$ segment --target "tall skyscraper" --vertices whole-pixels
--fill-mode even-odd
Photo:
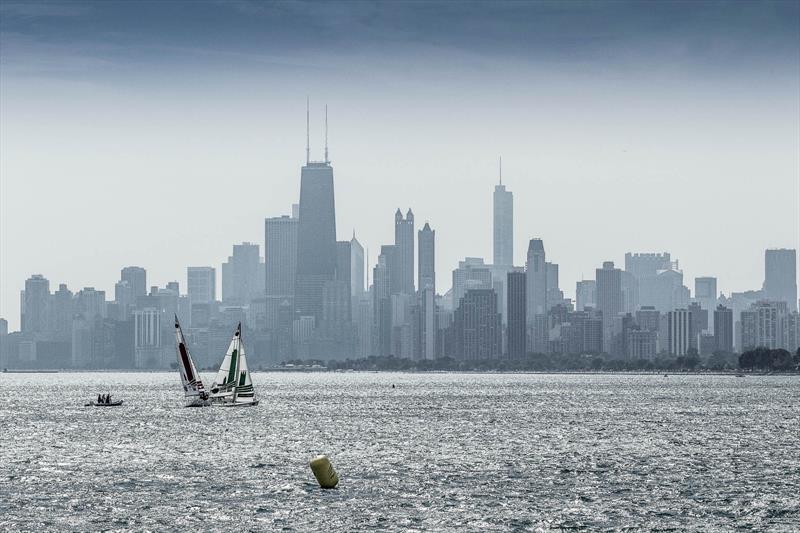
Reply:
[[[717,278],[713,277],[697,277],[695,280],[695,291],[694,298],[701,306],[705,310],[710,314],[714,312],[717,304]],[[714,332],[714,320],[709,320],[708,329],[710,333]]]
[[[265,218],[265,281],[266,295],[270,297],[293,298],[295,289],[298,251],[298,228],[299,222],[297,218],[284,215],[280,217]]]
[[[229,256],[227,262],[222,264],[222,301],[231,305],[248,305],[253,298],[263,297],[265,280],[264,265],[259,256],[259,245],[247,242],[233,246],[233,255]]]
[[[21,320],[21,331],[27,333],[42,333],[49,329],[48,311],[48,305],[50,296],[49,285],[49,281],[40,274],[35,274],[26,280],[22,299]]]
[[[622,289],[621,270],[614,267],[614,262],[608,261],[603,263],[602,268],[596,270],[597,309],[602,312],[604,350],[609,352],[614,320],[618,314],[623,311],[624,306]]]
[[[206,267],[187,267],[187,292],[193,304],[206,304],[216,300],[216,270],[212,267],[204,266]]]
[[[419,345],[417,350],[417,354],[420,359],[430,360],[435,359],[436,351],[436,337],[438,329],[436,315],[435,292],[431,286],[424,286],[420,282],[420,289],[418,293],[418,339]]]
[[[350,252],[351,256],[350,261],[350,277],[351,295],[358,298],[365,290],[365,262],[364,249],[360,243],[356,238],[354,231],[350,244]]]
[[[138,297],[147,295],[146,271],[144,268],[136,266],[129,266],[121,269],[121,273],[120,280],[128,282],[134,301]]]
[[[734,349],[733,318],[733,310],[719,304],[714,311],[714,327],[715,349],[727,353],[732,353]]]
[[[393,274],[394,284],[394,292],[398,292],[408,294],[413,294],[415,290],[414,279],[414,217],[410,208],[404,218],[399,208],[395,214],[395,234],[396,258],[397,264]]]
[[[322,317],[322,293],[325,282],[335,279],[336,269],[336,236],[333,170],[326,156],[326,162],[313,162],[307,159],[306,165],[302,167],[297,244],[297,270],[295,288],[295,309],[301,316],[313,316],[319,321]]]
[[[582,311],[587,307],[596,307],[596,280],[584,280],[576,282],[576,311]]]
[[[693,336],[691,320],[691,313],[686,309],[677,309],[667,313],[668,321],[668,349],[670,354],[676,356],[683,356],[687,354],[691,345],[690,340]]]
[[[547,288],[545,252],[542,239],[530,239],[527,253],[526,270],[526,289],[527,293],[526,308],[526,315],[528,324],[532,324],[535,315],[545,315],[547,310],[546,293]]]
[[[418,233],[418,282],[420,290],[428,289],[432,289],[434,294],[436,290],[435,283],[435,231],[431,229],[430,225],[427,221],[424,226]]]
[[[494,265],[513,266],[513,192],[507,191],[502,182],[502,172],[500,172],[500,180],[499,184],[495,186],[493,198],[493,259]]]
[[[496,295],[494,289],[471,289],[466,292],[454,314],[454,319],[451,329],[451,337],[453,341],[451,348],[450,355],[466,360],[475,360],[495,358],[499,356],[502,348],[501,325],[501,318],[497,310]]]
[[[796,259],[797,253],[795,249],[767,249],[765,253],[765,278],[763,286],[764,296],[770,300],[786,302],[789,311],[796,311],[798,303]]]
[[[522,272],[509,272],[507,275],[507,348],[508,356],[512,358],[520,358],[524,356],[526,352],[526,337],[527,333],[526,320],[526,273]]]

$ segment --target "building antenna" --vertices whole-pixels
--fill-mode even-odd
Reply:
[[[309,97],[307,96],[307,111],[306,115],[307,115],[306,131],[307,135],[306,144],[306,164],[308,165],[310,162],[310,146],[309,123]]]
[[[502,185],[502,156],[499,156],[499,185]]]
[[[325,106],[325,163],[329,163],[328,150],[328,114],[327,103]]]

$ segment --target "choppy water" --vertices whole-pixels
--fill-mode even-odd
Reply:
[[[254,408],[182,409],[177,374],[0,374],[0,529],[81,530],[117,529],[250,530],[288,530],[427,529],[440,530],[577,529],[800,530],[800,377],[579,375],[359,374],[253,374],[261,405]],[[328,453],[342,478],[338,490],[318,489],[307,462],[318,453]],[[111,391],[126,402],[121,408],[83,408],[83,404],[101,391]]]

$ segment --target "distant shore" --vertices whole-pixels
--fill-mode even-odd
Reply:
[[[549,375],[633,375],[674,376],[729,376],[734,377],[761,376],[800,376],[800,372],[794,371],[772,371],[768,372],[748,371],[640,371],[626,371],[622,370],[606,371],[515,371],[489,370],[485,371],[469,370],[350,370],[319,368],[288,368],[276,367],[272,368],[251,370],[252,373],[360,373],[423,374],[466,374]],[[100,374],[117,373],[137,374],[144,373],[172,373],[176,370],[165,369],[15,369],[4,369],[0,374],[45,374],[62,373],[66,374],[83,373],[96,373]],[[208,370],[202,369],[202,373],[213,373],[217,370]]]

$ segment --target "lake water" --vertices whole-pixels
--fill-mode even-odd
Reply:
[[[253,408],[183,408],[177,373],[62,373],[58,374],[0,374],[0,530],[180,529],[185,530],[444,530],[673,529],[707,531],[738,529],[800,531],[800,378],[772,376],[529,375],[346,373],[254,373],[253,379],[261,404]],[[342,481],[336,490],[319,490],[307,462],[318,453],[328,453]],[[85,402],[108,390],[126,403],[120,408],[83,408]]]

